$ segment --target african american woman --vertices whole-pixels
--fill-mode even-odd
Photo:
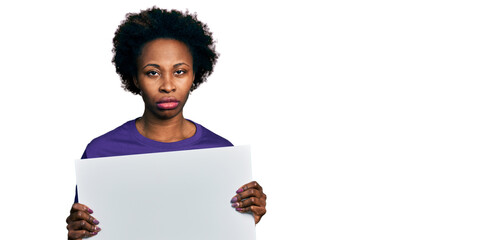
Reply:
[[[121,78],[124,89],[141,96],[144,102],[144,112],[141,117],[129,121],[109,132],[90,141],[81,159],[149,153],[208,148],[233,146],[230,142],[193,121],[184,118],[183,109],[190,93],[203,83],[212,72],[218,57],[212,36],[206,24],[199,22],[196,16],[174,10],[169,11],[155,7],[136,13],[129,13],[116,31],[113,41],[113,62]],[[78,202],[78,194],[76,194],[74,203],[67,219],[68,239],[79,239],[94,236],[100,231],[99,221],[92,216],[93,211],[90,207]],[[236,194],[229,202],[239,212],[252,212],[256,225],[266,212],[266,196],[258,183],[253,181],[236,190]]]

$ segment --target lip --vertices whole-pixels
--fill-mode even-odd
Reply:
[[[176,108],[179,104],[179,100],[173,97],[163,97],[158,101],[156,102],[157,108],[161,109],[162,110],[171,110]]]

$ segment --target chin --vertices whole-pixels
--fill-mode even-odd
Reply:
[[[173,110],[160,110],[154,114],[158,119],[166,120],[171,119],[179,115],[180,115],[181,112],[177,111],[175,109]]]

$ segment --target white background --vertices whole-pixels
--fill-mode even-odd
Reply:
[[[0,25],[1,127],[0,198],[2,239],[66,239],[65,219],[73,200],[75,180],[73,160],[79,158],[89,141],[129,120],[141,115],[143,108],[140,98],[122,90],[111,60],[112,39],[115,30],[127,12],[134,12],[154,6],[197,12],[200,20],[208,23],[215,36],[221,57],[210,80],[193,93],[185,109],[185,115],[237,144],[253,145],[253,169],[255,179],[259,181],[268,195],[268,212],[256,229],[258,239],[501,239],[501,234],[501,112],[501,13],[498,1],[333,1],[329,3],[311,0],[298,2],[238,1],[107,1],[85,2],[28,1],[1,3]]]

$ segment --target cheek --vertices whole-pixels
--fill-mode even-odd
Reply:
[[[183,85],[183,89],[188,89],[188,93],[189,92],[192,86],[194,81],[194,77],[190,76],[191,77],[186,78],[182,85]]]
[[[143,81],[140,85],[139,83],[140,94],[144,101],[145,99],[145,101],[150,98],[151,98],[152,94],[152,90],[154,86],[151,86],[151,84],[144,84],[144,82]]]
[[[143,100],[144,104],[145,103],[151,102],[149,100],[149,97],[147,93],[146,95],[144,91],[141,91],[141,96]]]

